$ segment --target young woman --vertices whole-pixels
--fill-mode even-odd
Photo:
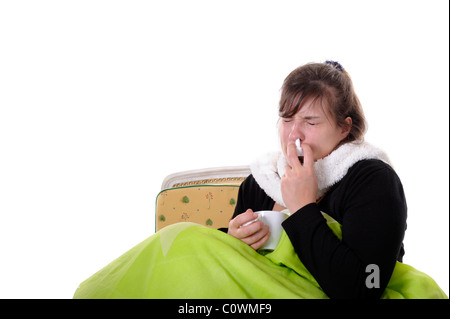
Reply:
[[[282,153],[252,166],[252,174],[241,186],[235,214],[229,225],[228,233],[256,249],[260,248],[269,237],[268,227],[259,222],[241,226],[254,219],[256,210],[281,210],[288,208],[292,216],[284,222],[283,226],[299,257],[329,297],[347,298],[373,297],[379,298],[387,285],[397,261],[401,261],[403,255],[402,242],[406,227],[407,208],[401,182],[389,163],[386,154],[364,142],[365,121],[361,106],[353,88],[352,81],[341,65],[335,62],[307,64],[294,70],[284,82],[279,110],[279,131]],[[380,268],[380,290],[366,286],[367,266],[375,264]],[[332,217],[342,225],[342,240],[338,239],[327,225],[322,212]],[[294,142],[300,139],[304,154],[304,163],[299,162]]]
[[[76,291],[74,298],[331,298],[448,298],[433,279],[411,267],[400,262],[404,253],[402,243],[406,227],[406,204],[401,182],[383,152],[363,141],[365,122],[362,110],[349,76],[338,62],[307,64],[293,71],[286,79],[283,85],[279,110],[279,132],[282,151],[269,154],[251,165],[251,174],[241,185],[234,215],[225,232],[190,223],[179,223],[166,227],[133,248],[83,282]],[[256,210],[290,210],[290,216],[283,223],[284,232],[276,249],[266,254],[259,253],[258,249],[269,239],[268,228],[259,221],[245,225],[256,218]],[[300,140],[304,153],[303,162],[297,157],[295,140]]]

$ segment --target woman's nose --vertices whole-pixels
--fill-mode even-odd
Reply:
[[[291,131],[289,134],[288,138],[288,142],[292,142],[293,143],[298,139],[300,139],[302,141],[304,137],[303,136],[300,126],[298,124],[294,124],[292,127]]]

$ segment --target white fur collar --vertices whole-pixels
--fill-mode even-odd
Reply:
[[[342,145],[326,157],[315,162],[314,167],[318,182],[318,190],[317,199],[321,198],[328,190],[332,186],[341,180],[346,174],[349,168],[359,161],[366,159],[379,159],[390,165],[390,162],[386,154],[381,150],[365,142],[354,142]],[[286,207],[282,198],[280,183],[287,164],[287,160],[282,152],[273,152],[265,155],[250,165],[251,172],[257,183],[274,201],[283,206]]]

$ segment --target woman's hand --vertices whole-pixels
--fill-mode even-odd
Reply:
[[[254,220],[259,216],[250,209],[249,208],[246,212],[237,216],[229,222],[228,234],[240,240],[249,245],[256,250],[263,246],[263,245],[268,239],[270,235],[269,226],[265,225],[262,221],[257,221],[250,224],[243,226],[245,224]]]
[[[317,194],[318,188],[317,178],[315,174],[313,154],[310,146],[306,144],[301,144],[304,152],[304,162],[302,166],[297,156],[295,143],[291,143],[287,145],[287,160],[289,164],[286,168],[284,174],[281,179],[281,190],[284,203],[292,214],[308,204],[315,202]]]

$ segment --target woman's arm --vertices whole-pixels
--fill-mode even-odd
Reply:
[[[337,238],[328,227],[316,203],[311,203],[301,208],[285,221],[283,225],[299,257],[318,282],[327,295],[331,298],[379,298],[387,285],[393,271],[402,242],[406,225],[406,203],[401,183],[394,171],[387,165],[379,161],[361,161],[353,166],[330,195],[332,199],[330,208],[334,211],[333,215],[341,216],[342,234],[342,241]],[[366,281],[371,273],[367,271],[369,265],[375,265],[379,270],[379,288],[371,288],[373,285],[366,285]]]

